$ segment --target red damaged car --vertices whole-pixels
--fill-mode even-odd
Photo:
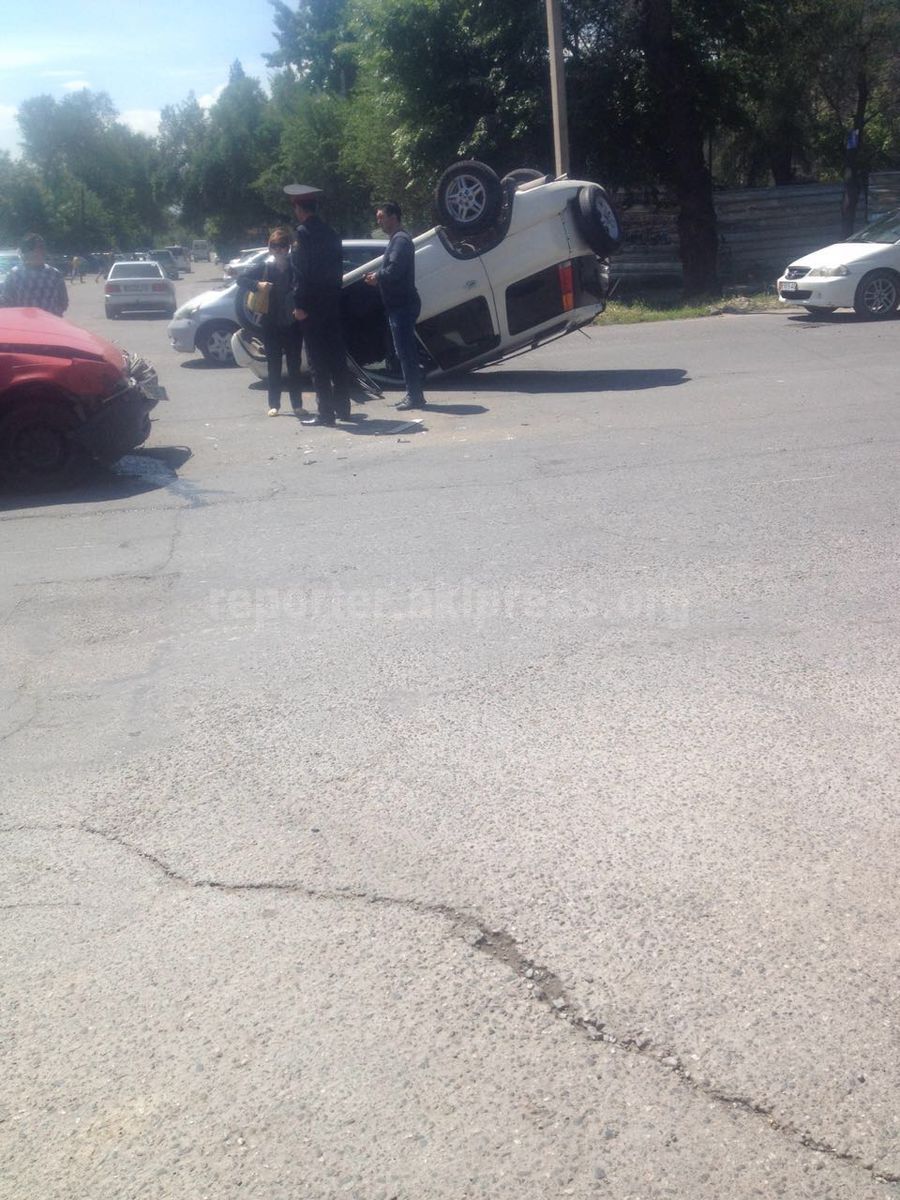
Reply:
[[[166,395],[152,366],[109,342],[43,310],[35,308],[0,308],[0,481],[8,486],[30,489],[70,484],[82,476],[92,461],[108,465],[145,441],[150,431],[149,411]]]

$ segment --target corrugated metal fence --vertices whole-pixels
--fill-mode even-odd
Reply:
[[[789,262],[807,252],[840,240],[841,183],[725,190],[715,193],[720,243],[719,267],[722,281],[727,284],[771,284]],[[626,245],[611,261],[612,276],[624,286],[641,283],[681,280],[675,206],[660,195],[651,202],[635,202],[635,197],[617,196],[622,213]],[[874,174],[869,178],[868,219],[900,206],[900,171]],[[866,224],[866,208],[861,199],[858,225]]]

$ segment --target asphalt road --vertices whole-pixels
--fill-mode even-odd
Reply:
[[[146,449],[77,494],[8,502],[1,516],[2,756],[0,1195],[6,1200],[460,1199],[805,1197],[886,1200],[900,1196],[900,1038],[898,936],[897,323],[814,322],[781,314],[595,330],[432,391],[422,425],[403,430],[387,401],[371,401],[355,429],[319,430],[265,417],[265,395],[244,371],[211,369],[167,349],[164,320],[105,321],[99,284],[73,285],[72,318],[148,355],[169,391]]]

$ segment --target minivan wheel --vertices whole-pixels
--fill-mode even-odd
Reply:
[[[621,220],[609,195],[601,185],[591,183],[583,186],[578,191],[574,204],[575,219],[578,230],[591,250],[599,257],[606,257],[619,249],[623,242]]]
[[[857,288],[854,299],[854,308],[858,316],[869,319],[884,319],[892,315],[896,310],[900,301],[900,282],[897,275],[888,270],[876,270],[864,276]]]
[[[231,337],[238,327],[233,324],[223,321],[207,324],[199,332],[196,339],[196,345],[206,360],[221,366],[227,366],[234,365],[234,360],[231,350]]]
[[[455,231],[463,233],[475,233],[492,225],[499,215],[503,199],[503,189],[500,179],[492,169],[485,164],[474,160],[457,162],[445,170],[438,183],[434,197],[436,210],[440,221]]]

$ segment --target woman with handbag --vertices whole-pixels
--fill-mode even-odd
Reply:
[[[280,413],[282,358],[287,362],[288,388],[293,412],[299,416],[303,415],[300,370],[303,339],[302,327],[293,317],[293,290],[290,260],[291,234],[285,227],[272,229],[268,242],[269,256],[237,276],[236,281],[239,291],[246,294],[247,307],[260,315],[261,334],[268,366],[268,416],[273,417]]]

